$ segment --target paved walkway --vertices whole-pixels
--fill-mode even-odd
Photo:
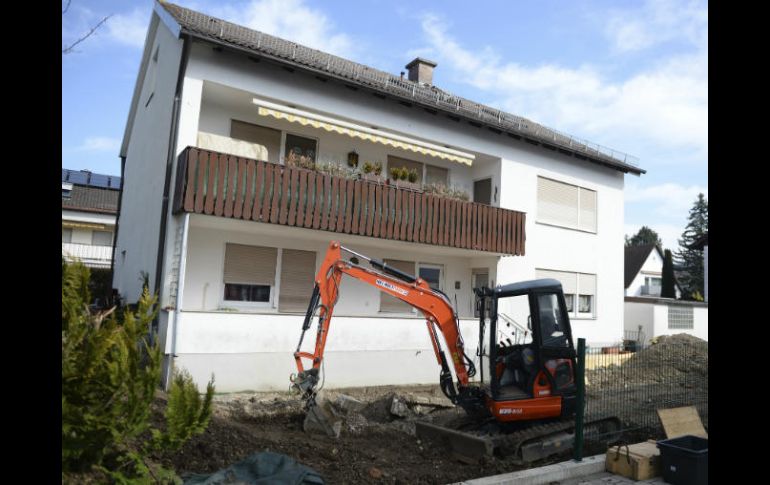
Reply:
[[[559,481],[557,485],[610,485],[643,484],[665,485],[667,483],[660,477],[642,481],[636,481],[606,472],[601,472],[589,476]]]

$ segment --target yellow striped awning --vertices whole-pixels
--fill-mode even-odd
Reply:
[[[321,115],[317,115],[286,107],[282,107],[255,98],[253,102],[258,105],[258,114],[262,116],[269,116],[290,122],[299,124],[364,140],[447,160],[472,165],[474,155],[416,140],[393,134],[387,134],[379,132],[341,120],[333,120]]]

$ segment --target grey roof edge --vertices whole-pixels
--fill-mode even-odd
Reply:
[[[415,104],[503,132],[530,142],[627,173],[643,174],[647,171],[626,162],[632,156],[566,134],[519,116],[465,99],[433,86],[425,86],[374,68],[214,17],[167,2],[159,0],[158,4],[168,11],[181,27],[181,32],[192,37],[222,45],[311,72],[322,75]]]

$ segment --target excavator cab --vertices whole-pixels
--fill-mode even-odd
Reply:
[[[475,289],[480,318],[479,347],[482,357],[481,380],[488,407],[499,421],[524,421],[535,419],[566,417],[574,414],[576,394],[575,378],[576,356],[571,329],[561,284],[555,279],[541,279],[500,286],[493,289],[484,287]]]

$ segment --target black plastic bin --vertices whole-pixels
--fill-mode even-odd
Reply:
[[[708,440],[703,438],[690,435],[659,441],[657,445],[661,452],[661,464],[663,479],[671,485],[708,485]]]

